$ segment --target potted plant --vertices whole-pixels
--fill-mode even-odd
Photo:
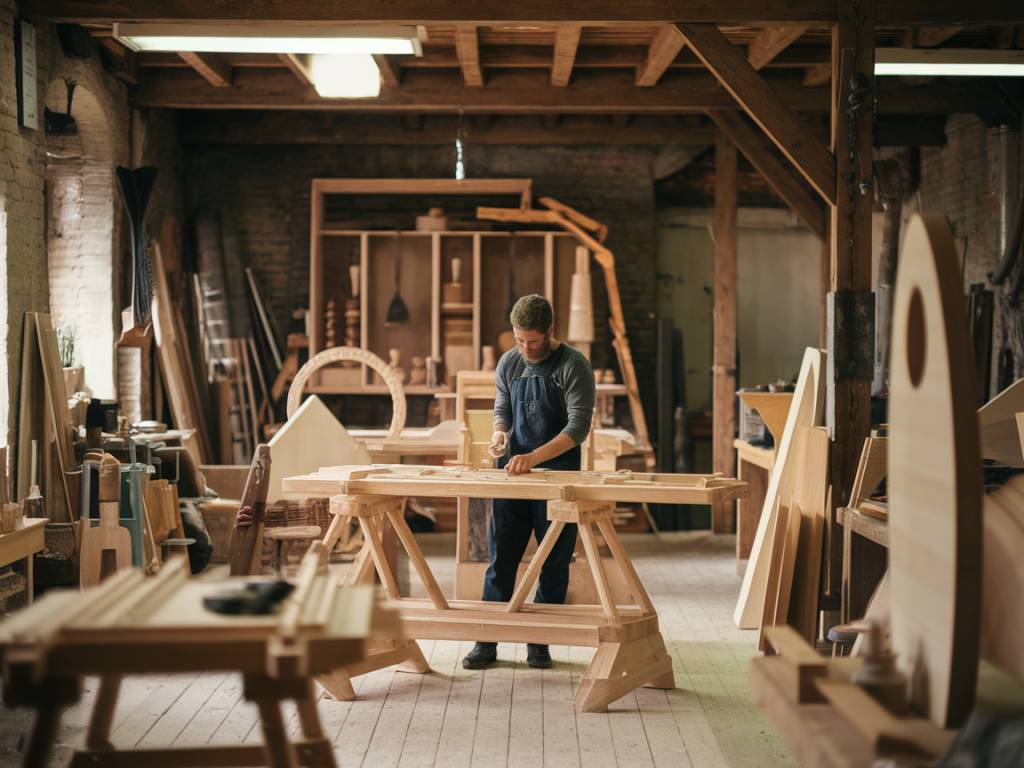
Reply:
[[[63,371],[66,392],[69,397],[84,388],[84,367],[74,365],[75,355],[75,344],[77,332],[75,327],[71,325],[61,326],[56,332],[59,354]]]

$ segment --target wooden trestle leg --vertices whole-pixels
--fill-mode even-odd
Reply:
[[[350,571],[347,584],[372,583],[375,568],[390,598],[399,600],[398,586],[383,555],[382,535],[385,519],[390,522],[426,589],[430,602],[406,600],[405,620],[420,637],[443,639],[468,639],[479,633],[481,640],[546,643],[550,632],[566,631],[568,625],[583,635],[579,644],[597,646],[595,656],[583,678],[575,699],[577,709],[586,712],[606,711],[608,704],[641,686],[672,688],[675,684],[672,663],[659,630],[656,611],[612,523],[614,505],[608,502],[552,501],[547,504],[550,527],[506,608],[498,614],[493,603],[462,601],[450,605],[444,597],[412,533],[401,514],[401,498],[368,495],[332,497],[331,513],[359,518],[365,546]],[[565,524],[577,523],[601,603],[599,607],[574,606],[565,608],[569,623],[560,627],[551,624],[561,607],[525,604]],[[424,672],[430,670],[415,641],[397,637],[372,638],[367,659],[319,679],[330,695],[346,700],[354,698],[350,677],[398,663],[409,671]],[[622,607],[614,602],[598,541],[598,530],[639,605]]]
[[[378,496],[339,496],[331,499],[330,510],[334,518],[324,539],[325,546],[334,544],[330,539],[333,532],[341,530],[353,516],[358,519],[363,536],[363,546],[346,575],[345,585],[373,584],[375,570],[379,574],[389,598],[398,600],[400,596],[397,582],[385,556],[383,537],[385,519],[390,521],[435,604],[447,604],[435,579],[427,567],[425,559],[403,517],[404,500],[400,497]],[[318,681],[328,694],[338,700],[350,701],[357,698],[350,678],[396,664],[399,671],[422,674],[431,670],[416,640],[385,636],[368,639],[365,658],[356,664],[334,670],[328,675],[319,676]]]

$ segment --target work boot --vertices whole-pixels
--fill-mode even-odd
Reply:
[[[543,669],[549,668],[552,664],[548,645],[531,644],[527,644],[527,660],[528,666],[532,668]]]
[[[466,655],[462,661],[462,665],[464,669],[483,669],[496,661],[497,657],[496,651],[497,643],[491,643],[477,642],[471,651]]]

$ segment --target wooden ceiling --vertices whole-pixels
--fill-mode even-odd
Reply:
[[[178,0],[163,3],[124,0],[90,3],[65,0],[27,0],[26,17],[82,23],[102,45],[111,71],[136,86],[132,98],[138,105],[184,109],[263,109],[492,114],[685,114],[735,106],[729,95],[683,42],[671,23],[585,21],[611,15],[617,5],[600,1],[576,9],[581,22],[421,23],[423,56],[376,56],[383,82],[380,98],[368,100],[322,99],[312,89],[306,56],[261,54],[133,53],[112,37],[112,20],[224,20],[223,3]],[[684,16],[721,17],[720,29],[792,109],[806,114],[828,111],[832,25],[818,2],[748,3],[736,1],[710,4],[703,10],[687,2]],[[921,12],[932,14],[915,22],[877,24],[874,43],[880,47],[1024,48],[1024,12],[981,0],[974,13],[949,11],[949,3],[936,0],[934,9],[921,2]],[[935,114],[985,111],[997,97],[991,85],[943,79],[931,83],[886,78],[877,82],[879,114]],[[358,20],[357,15],[391,23],[421,4],[414,2],[388,3],[388,10],[316,0],[268,0],[262,3],[241,3],[230,11],[251,20]],[[623,3],[637,19],[672,10],[682,2]],[[879,0],[879,19],[909,17],[917,3]],[[807,18],[803,23],[728,23],[728,19],[758,18]],[[471,11],[485,18],[498,12],[488,2],[482,11],[475,2]],[[543,8],[545,15],[565,14],[564,2]],[[947,21],[973,15],[962,23],[925,24],[932,19]],[[540,13],[527,2],[523,15]],[[510,7],[500,12],[506,17],[518,11]],[[429,18],[444,13],[434,8]]]

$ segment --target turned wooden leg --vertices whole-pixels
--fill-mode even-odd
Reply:
[[[110,733],[122,679],[120,675],[110,675],[101,677],[100,684],[90,718],[89,726],[86,738],[86,745],[91,750],[111,748],[110,739]]]

